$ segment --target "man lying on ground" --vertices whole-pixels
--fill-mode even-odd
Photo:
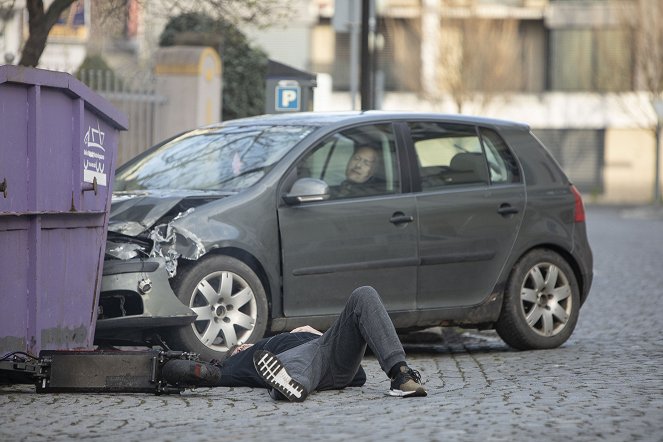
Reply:
[[[360,287],[352,293],[339,317],[324,334],[308,326],[261,340],[253,345],[247,344],[234,349],[231,356],[219,364],[194,363],[183,360],[170,360],[164,366],[161,373],[168,382],[184,386],[230,386],[265,387],[269,389],[271,398],[302,402],[311,392],[363,385],[367,377],[360,365],[367,346],[377,358],[381,368],[392,381],[387,395],[401,397],[419,397],[428,395],[422,386],[419,373],[406,365],[405,353],[392,323],[376,290],[371,287]]]

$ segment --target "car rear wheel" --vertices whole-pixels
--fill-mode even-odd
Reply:
[[[254,342],[263,337],[267,326],[268,306],[265,290],[256,273],[244,262],[229,256],[211,256],[201,261],[176,278],[174,289],[179,299],[199,316],[191,325],[174,329],[170,336],[173,348],[199,353],[204,360],[222,359],[229,348],[237,344]]]
[[[547,249],[539,249],[526,254],[513,268],[507,284],[502,311],[496,325],[496,330],[502,339],[512,347],[523,350],[556,348],[565,342],[571,335],[577,322],[580,304],[579,297],[579,288],[574,273],[569,265],[559,254]]]

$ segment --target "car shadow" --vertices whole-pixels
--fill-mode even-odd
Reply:
[[[399,336],[404,348],[408,354],[442,354],[475,353],[512,352],[518,351],[505,344],[493,330],[486,331],[468,330],[459,328],[445,327],[436,327]]]

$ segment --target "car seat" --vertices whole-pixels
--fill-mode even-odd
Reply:
[[[462,152],[455,155],[451,160],[449,170],[447,173],[447,180],[448,184],[481,183],[487,184],[489,180],[485,160],[481,153]]]

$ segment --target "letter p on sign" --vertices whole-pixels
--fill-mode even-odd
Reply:
[[[299,86],[276,86],[276,111],[298,111],[300,108],[300,100],[301,92]]]

